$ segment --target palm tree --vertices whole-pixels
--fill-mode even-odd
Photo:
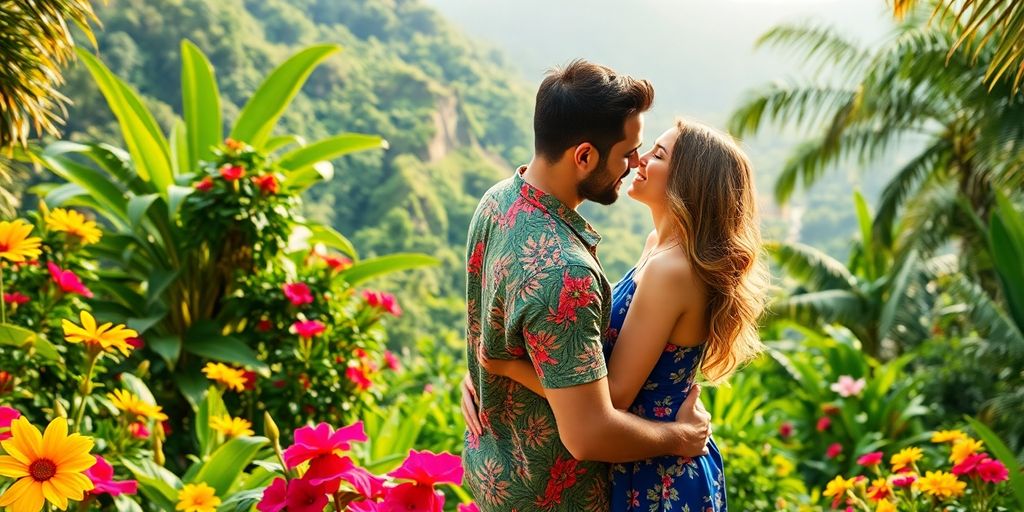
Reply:
[[[74,57],[74,43],[68,22],[79,27],[87,38],[95,43],[89,22],[98,22],[88,0],[12,0],[5,2],[0,12],[0,84],[0,187],[0,215],[12,215],[17,199],[15,184],[21,171],[11,167],[10,160],[15,146],[25,147],[33,127],[37,135],[47,134],[59,135],[58,127],[68,99],[57,90],[63,82],[62,66]]]
[[[980,40],[982,45],[990,38],[997,37],[995,58],[990,62],[985,77],[986,82],[995,83],[1005,75],[1013,77],[1013,91],[1018,92],[1024,73],[1024,3],[999,0],[975,0],[969,1],[943,0],[935,3],[933,14],[945,17],[952,16],[959,20],[964,19],[963,28],[956,32],[957,40],[949,49],[950,55],[966,43],[971,53],[970,45]],[[903,19],[907,14],[920,4],[920,0],[893,0],[894,15],[899,19]],[[1002,31],[995,37],[996,28]]]
[[[848,266],[813,247],[797,243],[769,242],[766,247],[778,266],[795,283],[769,306],[769,320],[788,320],[821,333],[825,325],[838,324],[850,331],[861,343],[862,351],[874,357],[888,358],[930,336],[930,314],[937,296],[927,288],[931,277],[915,253],[897,264],[888,249],[876,243],[871,227],[871,214],[863,197],[856,192],[855,201],[861,232],[861,239],[855,246]]]
[[[779,26],[762,37],[759,44],[785,45],[805,54],[819,76],[834,77],[831,81],[810,80],[770,85],[756,92],[731,116],[730,129],[739,136],[756,133],[770,123],[803,129],[814,136],[792,153],[774,187],[777,200],[785,203],[800,182],[806,187],[814,184],[832,166],[851,157],[864,164],[880,161],[888,150],[908,140],[920,148],[910,161],[895,173],[883,191],[874,227],[879,243],[894,248],[900,259],[914,250],[924,258],[955,237],[964,240],[967,251],[983,250],[984,242],[978,219],[986,219],[993,204],[993,187],[1016,189],[1024,183],[1024,95],[1013,92],[1009,81],[1001,79],[991,84],[996,91],[991,94],[980,79],[999,51],[994,38],[979,47],[977,61],[958,52],[947,59],[948,48],[956,42],[949,33],[956,21],[941,17],[934,24],[919,23],[903,26],[896,35],[876,49],[865,49],[827,27]]]

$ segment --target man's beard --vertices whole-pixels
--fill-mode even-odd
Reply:
[[[616,188],[621,179],[630,173],[628,167],[625,173],[618,177],[614,177],[610,175],[610,171],[607,166],[607,161],[602,161],[599,165],[599,169],[594,171],[578,184],[577,190],[580,198],[598,203],[604,205],[611,205],[617,200],[619,195]]]

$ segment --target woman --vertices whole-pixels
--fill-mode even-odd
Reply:
[[[751,166],[746,156],[729,137],[700,124],[680,121],[659,138],[653,148],[641,157],[636,178],[626,193],[649,208],[655,225],[638,262],[614,287],[612,317],[605,341],[609,385],[614,406],[653,420],[671,421],[692,389],[698,372],[711,383],[720,382],[762,350],[756,324],[763,307],[767,272],[758,259],[761,243],[756,211],[756,197]],[[720,512],[727,510],[722,458],[713,440],[708,445],[709,454],[695,458],[661,457],[612,466],[612,510]],[[525,360],[501,361],[482,358],[481,362],[490,373],[506,376],[543,395],[543,390],[531,364]],[[467,419],[472,430],[478,423]]]

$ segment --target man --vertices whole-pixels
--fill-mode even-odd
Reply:
[[[699,404],[698,393],[691,393],[674,423],[655,423],[615,409],[610,399],[601,336],[609,323],[611,292],[595,252],[600,237],[575,210],[585,199],[608,205],[616,201],[622,181],[637,164],[644,116],[654,99],[651,84],[585,61],[576,61],[547,75],[537,94],[534,120],[535,158],[484,195],[471,222],[467,252],[468,362],[467,392],[479,399],[479,412],[473,399],[463,401],[468,417],[479,417],[479,425],[468,433],[463,458],[469,485],[482,511],[608,511],[608,463],[633,461],[660,455],[694,456],[703,454],[710,431],[709,416]],[[506,378],[488,374],[477,361],[478,351],[491,359],[529,358],[542,382],[547,400]]]

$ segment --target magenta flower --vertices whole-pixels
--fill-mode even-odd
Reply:
[[[385,362],[388,369],[396,371],[400,369],[400,363],[398,358],[393,353],[389,351],[385,351],[384,356]]]
[[[480,510],[476,503],[463,504],[459,504],[456,512],[480,512]]]
[[[364,290],[362,294],[368,305],[373,308],[386,312],[398,318],[402,314],[402,310],[398,304],[396,299],[393,295],[388,293],[368,290]]]
[[[959,476],[975,472],[978,466],[986,460],[990,460],[988,454],[984,453],[980,453],[967,456],[965,459],[958,464],[954,465],[951,472]]]
[[[323,512],[324,509],[328,502],[328,497],[323,488],[313,485],[304,478],[290,480],[287,489],[286,507],[288,512]]]
[[[284,451],[284,458],[286,465],[290,468],[321,455],[331,454],[338,450],[346,451],[350,449],[352,441],[363,442],[368,441],[362,421],[336,430],[326,423],[321,423],[314,427],[303,427],[294,432],[294,444]]]
[[[293,305],[300,306],[312,303],[314,298],[307,284],[302,282],[297,283],[287,283],[283,285],[283,290],[284,294]]]
[[[0,440],[5,440],[11,438],[10,428],[13,421],[21,416],[21,413],[15,409],[3,405],[0,409],[0,431]]]
[[[370,388],[372,384],[367,374],[362,367],[348,367],[346,371],[346,378],[355,384],[359,390],[364,391]]]
[[[897,477],[892,480],[892,484],[896,487],[903,488],[909,487],[915,482],[917,477],[912,474],[901,477]]]
[[[823,432],[828,429],[831,425],[831,420],[828,416],[824,416],[817,421],[816,428],[819,432]]]
[[[438,454],[428,451],[419,451],[411,450],[407,458],[399,468],[387,474],[394,478],[410,480],[421,485],[450,484],[461,485],[464,473],[460,457],[444,452]]]
[[[445,498],[443,493],[428,485],[421,485],[414,483],[404,483],[397,486],[388,488],[383,501],[380,504],[378,510],[382,512],[402,512],[406,511],[429,512],[443,512]]]
[[[826,454],[826,458],[832,459],[837,457],[842,454],[843,448],[840,443],[832,443],[827,449]]]
[[[134,480],[115,481],[113,468],[102,456],[95,455],[96,463],[85,471],[84,475],[90,479],[94,485],[94,489],[88,492],[93,495],[106,494],[115,497],[125,494],[132,495],[136,494],[138,489],[138,483]]]
[[[31,299],[25,295],[15,291],[10,293],[3,293],[3,301],[7,303],[14,304],[19,304],[17,305],[28,303]]]
[[[78,276],[69,270],[62,270],[52,262],[48,262],[48,268],[54,282],[66,293],[70,293],[79,294],[88,298],[92,298],[93,294],[88,288],[84,286]]]
[[[844,398],[854,396],[860,395],[866,385],[866,380],[862,378],[854,380],[850,375],[842,375],[836,383],[833,383],[830,387],[831,390],[837,393]]]
[[[1008,470],[1004,464],[998,460],[989,459],[980,463],[977,468],[977,473],[983,481],[991,483],[999,483],[1007,480],[1009,475]]]
[[[128,430],[131,435],[135,438],[140,439],[148,439],[150,435],[150,432],[145,424],[141,422],[133,422],[128,426]]]
[[[311,484],[322,488],[328,493],[333,494],[338,490],[342,481],[349,483],[356,491],[366,498],[374,500],[384,495],[384,479],[370,473],[366,470],[355,465],[349,457],[342,457],[335,454],[319,455],[311,461],[310,468],[304,477]]]
[[[293,327],[298,335],[299,336],[306,339],[310,339],[324,332],[325,330],[325,325],[317,320],[310,320],[306,321],[298,321],[293,324]]]
[[[881,463],[883,459],[883,452],[872,452],[862,456],[857,459],[857,464],[862,466],[869,467],[877,465]]]
[[[788,422],[783,422],[779,427],[779,434],[783,439],[787,439],[793,435],[794,429],[792,423]]]
[[[261,499],[258,503],[256,507],[259,512],[280,512],[287,504],[287,483],[285,479],[279,477],[274,479],[270,486],[265,488]]]

